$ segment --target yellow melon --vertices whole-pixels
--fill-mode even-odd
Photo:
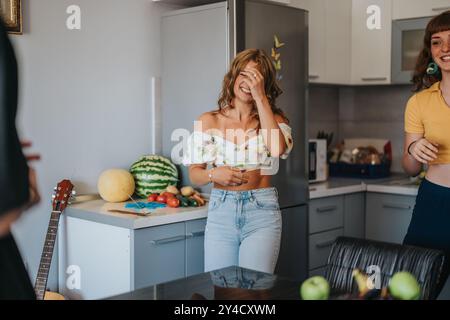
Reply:
[[[135,189],[135,184],[134,179],[130,172],[126,170],[122,169],[110,169],[101,173],[97,183],[98,191],[100,195],[105,201],[110,202],[122,202],[128,200],[130,196],[134,193]]]

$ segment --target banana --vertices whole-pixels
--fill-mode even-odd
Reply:
[[[368,276],[364,274],[358,269],[354,269],[352,273],[352,275],[356,282],[358,286],[359,294],[360,297],[364,296],[370,289],[367,287]]]

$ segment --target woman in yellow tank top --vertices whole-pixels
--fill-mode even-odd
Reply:
[[[416,93],[408,102],[405,114],[405,146],[402,164],[405,171],[412,176],[418,176],[424,164],[428,167],[426,176],[419,189],[411,222],[403,244],[413,245],[443,250],[446,255],[443,271],[443,276],[439,282],[439,292],[445,283],[450,272],[450,108],[450,11],[446,11],[432,19],[427,26],[424,41],[424,47],[418,59],[413,80]]]

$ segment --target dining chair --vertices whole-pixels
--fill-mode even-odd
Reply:
[[[381,288],[388,286],[390,278],[397,272],[402,271],[408,271],[416,277],[422,290],[420,299],[428,300],[437,298],[439,288],[438,287],[444,261],[444,253],[438,250],[412,246],[348,237],[339,237],[333,245],[328,260],[326,270],[326,277],[330,284],[332,291],[343,293],[354,293],[357,289],[357,285],[353,278],[352,273],[354,269],[359,269],[370,276],[378,272]]]

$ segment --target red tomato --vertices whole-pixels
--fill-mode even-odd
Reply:
[[[159,195],[158,197],[157,195],[156,201],[162,203],[166,203],[167,201],[167,197],[163,195]]]
[[[150,194],[147,199],[148,202],[152,202],[156,201],[156,200],[158,196],[157,194]]]
[[[167,205],[170,207],[176,208],[179,207],[180,203],[180,202],[177,198],[173,197],[167,199]]]
[[[167,199],[175,197],[176,196],[172,193],[168,192],[164,192],[160,194],[163,196],[166,196],[167,198]]]

